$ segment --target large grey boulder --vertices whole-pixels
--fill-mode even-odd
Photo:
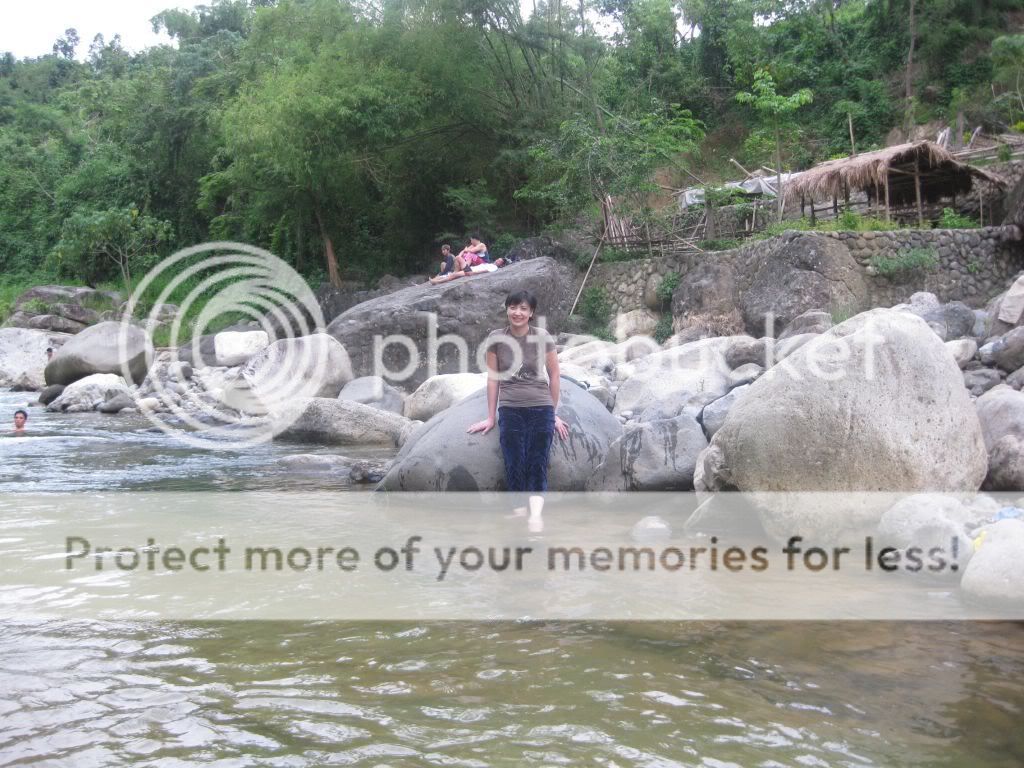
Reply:
[[[89,318],[89,322],[83,322],[60,315],[52,314],[35,315],[26,319],[19,313],[9,319],[10,324],[33,329],[59,333],[74,334],[82,330],[90,324],[97,322],[101,319],[98,313],[90,313],[94,316]]]
[[[575,262],[576,255],[571,245],[560,242],[554,238],[542,235],[521,240],[510,248],[506,256],[517,261],[522,261],[541,258],[550,258],[564,262]]]
[[[988,490],[1024,491],[1024,393],[1005,386],[998,386],[979,397],[975,404],[988,454],[989,466],[985,486]]]
[[[1020,274],[1004,293],[998,295],[991,300],[986,307],[986,314],[988,318],[988,331],[990,335],[1000,335],[1021,325],[1024,321],[1024,274]]]
[[[692,416],[682,415],[675,418],[635,423],[627,426],[622,436],[611,445],[605,459],[588,482],[588,491],[651,491],[692,490],[694,470],[698,456],[708,443],[700,426]]]
[[[1024,601],[1024,521],[1009,519],[996,522],[983,528],[984,536],[980,547],[973,555],[961,580],[961,588],[965,595],[978,601],[1021,605]]]
[[[893,309],[914,314],[922,318],[944,342],[973,336],[977,318],[973,309],[958,300],[943,305],[935,294],[928,292],[917,292],[911,296],[908,302],[894,306]]]
[[[214,351],[217,366],[231,367],[245,364],[249,360],[270,344],[270,338],[266,331],[260,330],[253,330],[249,331],[223,331],[214,335]]]
[[[819,336],[759,378],[733,407],[699,462],[700,490],[731,488],[746,491],[915,491],[919,490],[976,491],[987,473],[987,458],[981,429],[956,365],[942,343],[921,318],[907,313],[880,309],[860,314]],[[820,507],[815,515],[792,519],[783,510],[777,515],[766,513],[761,522],[772,535],[793,535],[795,528],[824,536],[843,529],[864,530],[878,521]]]
[[[623,362],[616,344],[606,341],[584,336],[574,337],[571,343],[558,353],[560,363],[577,366],[588,369],[604,376],[611,376],[619,363]]]
[[[774,318],[774,328],[781,328],[810,310],[845,308],[862,309],[866,304],[868,293],[864,276],[860,266],[842,242],[820,235],[802,234],[785,241],[772,256],[753,264],[755,271],[750,287],[741,294],[739,304],[747,329],[756,334],[775,335],[766,331],[768,318]]]
[[[724,316],[735,310],[739,288],[736,269],[731,263],[715,259],[703,259],[692,269],[683,276],[673,293],[672,300],[672,313],[674,318],[693,316]]]
[[[736,403],[750,388],[749,383],[732,389],[724,396],[706,405],[701,412],[699,419],[709,440],[713,437],[724,424],[729,412]]]
[[[103,403],[121,395],[130,396],[127,384],[121,376],[111,373],[98,373],[79,379],[65,387],[60,396],[48,403],[46,407],[47,411],[72,413],[94,411]]]
[[[480,391],[434,417],[417,432],[401,450],[378,488],[383,491],[492,491],[506,488],[497,427],[486,435],[465,433],[468,426],[487,417],[486,391]],[[570,428],[570,436],[565,442],[554,436],[549,473],[549,489],[556,491],[582,491],[608,451],[610,444],[621,435],[621,425],[595,397],[567,381],[563,381],[558,414]]]
[[[6,324],[13,327],[31,328],[50,332],[77,333],[89,325],[99,322],[104,312],[113,312],[121,303],[120,295],[115,292],[102,291],[91,288],[53,285],[33,287],[19,296],[14,303]]]
[[[1005,383],[1012,388],[1018,391],[1024,389],[1024,367],[1023,367],[1006,377]]]
[[[334,398],[353,377],[350,360],[344,348],[332,337],[322,332],[312,335],[278,340],[260,350],[241,367],[240,374],[255,396],[272,412],[281,404],[294,398],[313,397]]]
[[[960,339],[972,336],[976,319],[974,311],[961,301],[953,301],[921,314],[922,319],[945,341]]]
[[[469,396],[486,388],[487,376],[482,373],[459,373],[457,374],[441,374],[431,377],[422,383],[406,400],[404,406],[404,415],[408,418],[423,421],[427,421],[437,414]]]
[[[360,304],[343,313],[329,324],[327,331],[344,345],[351,358],[355,375],[380,375],[407,390],[415,388],[434,373],[479,371],[477,350],[490,332],[507,325],[504,298],[514,290],[529,289],[539,299],[538,318],[543,317],[549,332],[558,333],[571,307],[575,276],[570,268],[546,256],[515,264],[497,272],[466,277],[438,285],[424,284],[410,287]],[[383,345],[383,340],[390,336],[404,337],[404,342]],[[376,345],[383,346],[379,355],[383,368],[377,365]],[[415,350],[412,361],[406,343]],[[431,335],[431,321],[437,323]]]
[[[209,333],[194,337],[177,348],[177,356],[178,360],[185,362],[196,368],[207,366],[217,366],[216,343],[216,338],[219,333],[230,332],[236,332],[240,333],[260,330],[260,325],[255,321],[246,321],[237,323],[222,329],[214,333]]]
[[[819,334],[829,330],[833,325],[833,319],[829,312],[821,310],[810,310],[795,317],[779,334],[777,338],[781,340],[800,334],[812,333]]]
[[[391,386],[380,377],[368,376],[355,379],[345,384],[338,395],[338,399],[361,403],[382,410],[393,412],[399,414],[403,414],[405,396],[401,391]]]
[[[61,395],[66,387],[58,384],[59,385],[50,385],[43,388],[39,393],[38,402],[42,405],[47,405]]]
[[[959,368],[964,369],[966,365],[974,359],[978,350],[977,342],[973,339],[962,339],[946,342],[945,346],[956,362]]]
[[[968,532],[984,519],[984,514],[964,504],[953,495],[939,494],[917,494],[900,499],[885,512],[879,521],[876,545],[876,551],[888,546],[903,550],[915,547],[926,553],[934,547],[940,547],[950,558],[953,554],[952,541],[957,540],[957,567],[961,571],[971,557],[972,543]]]
[[[100,413],[109,414],[116,414],[127,409],[134,409],[137,407],[135,399],[127,392],[123,391],[112,391],[110,397],[100,404],[97,409]]]
[[[1017,391],[1005,386],[1001,386],[992,389],[979,398],[975,403],[983,437],[986,448],[991,451],[997,442],[1007,435],[1012,435],[1024,440],[1024,393]]]
[[[995,491],[1024,491],[1024,437],[1008,434],[998,440],[992,447],[989,453],[989,468],[985,483],[985,489]]]
[[[58,349],[69,337],[64,334],[59,334],[38,330],[13,328],[0,328],[0,387],[9,387],[26,390],[40,390],[45,386],[44,371],[47,361],[46,349]]]
[[[126,368],[132,383],[143,382],[153,358],[153,347],[148,335],[142,328],[113,321],[105,321],[89,327],[71,338],[57,350],[44,370],[45,384],[69,384],[92,374],[107,373],[121,375]]]
[[[731,369],[735,369],[751,363],[761,366],[765,366],[769,351],[771,348],[774,365],[774,351],[775,343],[770,339],[765,338],[755,339],[748,337],[731,344],[725,354],[726,365]]]
[[[333,445],[368,445],[397,446],[403,443],[416,427],[416,423],[397,414],[358,403],[330,398],[309,398],[298,400],[272,415],[272,427],[275,439]]]
[[[655,402],[668,399],[683,400],[677,413],[690,406],[696,413],[707,403],[724,395],[732,387],[731,372],[726,362],[726,354],[731,344],[749,339],[741,336],[704,339],[649,355],[630,364],[633,372],[620,386],[616,394],[614,413],[619,414],[625,411],[639,413]]]
[[[998,367],[1007,372],[1012,372],[1024,366],[1024,327],[1018,327],[1004,334],[995,344],[993,351],[993,360]]]
[[[1001,383],[1002,378],[997,370],[989,368],[977,368],[979,369],[969,370],[963,372],[964,385],[971,395],[977,397],[982,395]]]
[[[621,343],[635,336],[644,336],[651,337],[654,333],[660,317],[650,310],[643,308],[617,314],[613,322],[614,334],[616,341]]]

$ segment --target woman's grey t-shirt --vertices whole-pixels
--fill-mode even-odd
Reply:
[[[499,405],[507,407],[524,407],[553,406],[546,366],[546,354],[554,348],[554,340],[546,330],[531,326],[529,333],[521,337],[512,335],[508,327],[491,332],[487,338],[488,349],[496,352],[499,377]]]

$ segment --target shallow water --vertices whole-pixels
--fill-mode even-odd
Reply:
[[[370,449],[341,451],[318,445],[269,443],[242,450],[202,450],[171,439],[142,415],[114,416],[96,413],[65,414],[48,412],[39,406],[25,408],[30,413],[25,436],[0,431],[0,492],[60,492],[117,490],[203,491],[208,490],[345,490],[351,487],[347,476],[329,472],[297,473],[279,464],[280,459],[291,454],[343,454],[352,458],[389,457],[393,453]],[[0,391],[0,418],[12,425],[14,411],[35,399],[32,393]]]
[[[144,622],[8,621],[0,624],[0,764],[206,766],[414,765],[799,766],[1024,766],[1024,625],[1004,623],[522,623]],[[276,463],[286,453],[331,452],[309,446],[271,444],[243,453],[201,451],[175,444],[140,418],[48,414],[32,409],[27,438],[0,438],[0,488],[6,491],[204,490],[349,487],[338,477],[290,474]],[[0,408],[12,412],[27,396],[0,392]]]

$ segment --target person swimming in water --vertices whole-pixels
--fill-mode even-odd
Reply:
[[[14,413],[14,434],[24,434],[28,415],[26,411],[21,408]]]

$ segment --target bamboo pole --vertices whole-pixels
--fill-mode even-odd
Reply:
[[[855,142],[854,133],[852,122],[852,116],[849,111],[847,114],[852,153],[851,152],[851,156],[857,156],[857,151]]]
[[[923,229],[923,215],[921,189],[919,166],[919,157],[915,162],[914,177],[916,200],[919,227]]]
[[[602,234],[602,235],[596,248],[587,271],[584,277],[571,309],[569,315],[573,314],[578,303],[590,274],[605,240],[607,233],[606,229]]]
[[[885,216],[887,222],[891,222],[891,209],[890,205],[889,182],[888,173],[885,179],[884,187],[885,197]]]

